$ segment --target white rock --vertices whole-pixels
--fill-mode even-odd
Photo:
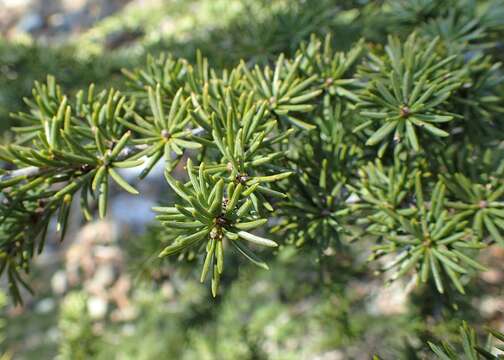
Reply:
[[[92,319],[103,319],[106,314],[108,305],[106,300],[100,297],[90,297],[88,300],[87,304],[88,312]]]
[[[343,353],[339,350],[332,350],[316,356],[315,355],[314,360],[342,360],[345,358]]]
[[[85,0],[63,0],[61,3],[62,8],[66,11],[69,12],[82,11],[86,5],[87,1]]]
[[[105,288],[112,284],[114,282],[115,276],[115,272],[112,264],[104,264],[100,266],[99,266],[93,277],[92,282],[96,284],[99,288]]]
[[[59,270],[52,276],[51,281],[51,287],[54,293],[61,295],[67,291],[68,284],[66,275],[64,270]]]
[[[480,310],[484,317],[488,318],[492,318],[499,314],[504,308],[504,299],[498,298],[500,297],[490,296],[485,296],[482,300],[480,306],[479,305]]]
[[[45,314],[51,312],[55,307],[55,303],[53,299],[51,298],[47,298],[40,300],[37,304],[34,310],[38,313]]]
[[[29,5],[30,0],[0,0],[0,8],[3,7],[8,8],[25,7]]]

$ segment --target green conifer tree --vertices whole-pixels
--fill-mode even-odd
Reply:
[[[299,254],[321,262],[328,247],[344,253],[353,241],[371,240],[369,264],[388,274],[388,283],[407,276],[420,288],[432,288],[444,297],[464,290],[477,273],[487,268],[477,260],[482,248],[504,246],[504,164],[502,154],[504,99],[503,75],[499,60],[503,56],[494,49],[504,25],[495,13],[504,13],[502,1],[486,1],[479,7],[475,1],[394,1],[370,3],[360,9],[363,20],[376,25],[375,36],[355,42],[346,52],[332,49],[339,35],[313,36],[267,63],[252,63],[245,59],[234,67],[215,69],[200,51],[193,62],[167,55],[149,58],[145,67],[125,70],[124,90],[96,90],[93,84],[71,96],[64,93],[52,75],[43,83],[36,82],[31,99],[25,99],[27,110],[14,115],[20,124],[12,129],[16,140],[0,148],[0,158],[5,164],[0,175],[2,198],[0,206],[0,270],[7,278],[13,300],[22,302],[20,286],[29,288],[30,261],[43,250],[52,219],[56,219],[56,230],[64,239],[72,202],[79,202],[85,220],[106,216],[111,186],[142,196],[121,174],[121,169],[144,166],[139,179],[145,178],[157,163],[164,163],[167,186],[175,196],[173,202],[155,207],[156,219],[164,227],[159,239],[159,257],[178,256],[179,261],[189,257],[200,270],[200,282],[210,281],[211,294],[218,297],[221,278],[236,263],[228,261],[230,251],[266,270],[268,266],[259,253],[271,257],[289,244],[300,248]],[[464,326],[461,337],[467,358],[493,358],[488,349],[479,346],[472,331]],[[440,359],[459,359],[450,345],[429,345]],[[176,171],[178,164],[185,169],[184,175]],[[379,22],[390,17],[388,26]]]

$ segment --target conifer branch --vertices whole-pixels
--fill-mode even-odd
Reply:
[[[347,52],[334,52],[330,35],[323,40],[315,36],[301,46],[291,58],[281,54],[272,65],[262,66],[242,62],[235,68],[218,74],[198,51],[195,64],[168,56],[148,60],[147,67],[123,71],[128,79],[125,93],[110,89],[97,93],[93,85],[71,97],[65,96],[53,77],[35,85],[32,100],[26,100],[28,110],[14,115],[23,125],[13,129],[17,136],[13,144],[1,148],[0,157],[18,168],[1,173],[0,184],[5,199],[0,208],[0,268],[7,272],[15,300],[20,301],[17,285],[26,283],[21,274],[29,273],[31,259],[43,249],[50,219],[55,218],[62,239],[65,234],[70,206],[78,196],[84,218],[106,217],[111,181],[127,193],[140,193],[122,177],[117,169],[143,166],[140,181],[160,162],[164,164],[167,183],[178,197],[171,205],[156,207],[158,221],[167,228],[160,257],[178,254],[179,259],[199,256],[202,263],[201,280],[211,277],[212,294],[216,297],[229,248],[264,269],[267,265],[254,251],[286,244],[300,247],[320,258],[327,249],[346,250],[349,238],[376,238],[369,260],[382,272],[391,272],[390,281],[412,275],[422,283],[432,283],[440,294],[455,289],[463,293],[469,276],[486,268],[474,258],[485,246],[504,245],[504,193],[502,156],[494,146],[502,141],[503,128],[496,120],[504,111],[497,103],[502,97],[503,74],[487,55],[481,64],[464,45],[453,49],[439,36],[414,32],[406,40],[390,36],[385,48],[368,46],[361,40]],[[172,171],[184,160],[187,175],[180,178]],[[485,138],[474,136],[475,127],[485,132]]]

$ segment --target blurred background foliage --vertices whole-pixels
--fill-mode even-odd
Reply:
[[[107,222],[91,224],[82,229],[76,228],[63,247],[54,243],[53,250],[39,259],[38,278],[34,279],[36,295],[23,308],[7,306],[4,295],[0,296],[0,357],[22,359],[239,359],[370,359],[374,353],[385,359],[424,359],[432,357],[426,341],[455,340],[462,318],[481,331],[483,325],[504,326],[502,249],[494,249],[485,254],[492,269],[467,286],[468,297],[451,294],[442,298],[427,289],[411,291],[407,284],[399,282],[385,289],[366,263],[366,242],[362,241],[346,251],[328,254],[318,263],[297,254],[295,246],[283,248],[277,256],[267,259],[272,270],[267,272],[233,258],[235,273],[224,274],[222,295],[214,300],[190,273],[194,266],[173,266],[170,260],[157,260],[159,229],[134,226],[116,211]],[[504,57],[500,40],[504,34],[504,1],[453,1],[417,0],[413,1],[319,0],[218,0],[114,1],[115,7],[98,15],[102,1],[79,1],[68,10],[64,1],[21,2],[23,11],[13,12],[15,1],[0,1],[0,86],[0,115],[2,136],[8,141],[8,128],[14,121],[7,115],[23,107],[22,98],[30,95],[33,82],[53,73],[70,94],[94,81],[98,87],[121,86],[121,69],[143,64],[148,53],[154,56],[164,51],[193,60],[198,48],[217,69],[236,64],[243,58],[252,63],[268,63],[280,53],[290,54],[313,33],[333,33],[336,49],[343,50],[362,37],[380,44],[389,32],[405,36],[415,29],[438,32],[443,36],[462,36],[469,18],[477,17],[493,41],[489,50],[498,58]],[[127,198],[116,198],[116,208],[136,206],[148,219],[148,206],[133,203]],[[89,14],[82,9],[97,10],[77,28],[72,27],[72,16]],[[2,22],[2,6],[8,15],[16,14],[18,21]],[[152,190],[151,201],[157,202],[164,197],[158,183],[158,192]],[[46,13],[32,9],[44,9],[45,2],[54,6]]]

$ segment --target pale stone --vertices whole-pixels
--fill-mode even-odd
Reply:
[[[46,314],[50,312],[55,308],[55,304],[54,299],[50,298],[46,298],[41,300],[36,304],[35,310],[37,313]]]
[[[54,293],[61,295],[65,293],[67,291],[68,285],[67,277],[64,270],[59,270],[52,276],[51,281],[51,287]]]
[[[99,288],[103,288],[103,289],[109,286],[114,282],[115,278],[115,273],[113,265],[109,264],[104,264],[100,266],[99,266],[94,275],[91,281],[95,284],[95,286]]]
[[[315,360],[341,360],[345,359],[345,357],[342,351],[338,350],[332,350],[316,356],[312,359]]]
[[[85,0],[64,0],[62,1],[61,2],[61,6],[65,11],[72,12],[83,10],[87,3],[87,1]]]
[[[107,312],[108,305],[105,299],[98,297],[94,296],[89,298],[87,303],[87,307],[89,315],[94,319],[100,319],[104,318]]]

